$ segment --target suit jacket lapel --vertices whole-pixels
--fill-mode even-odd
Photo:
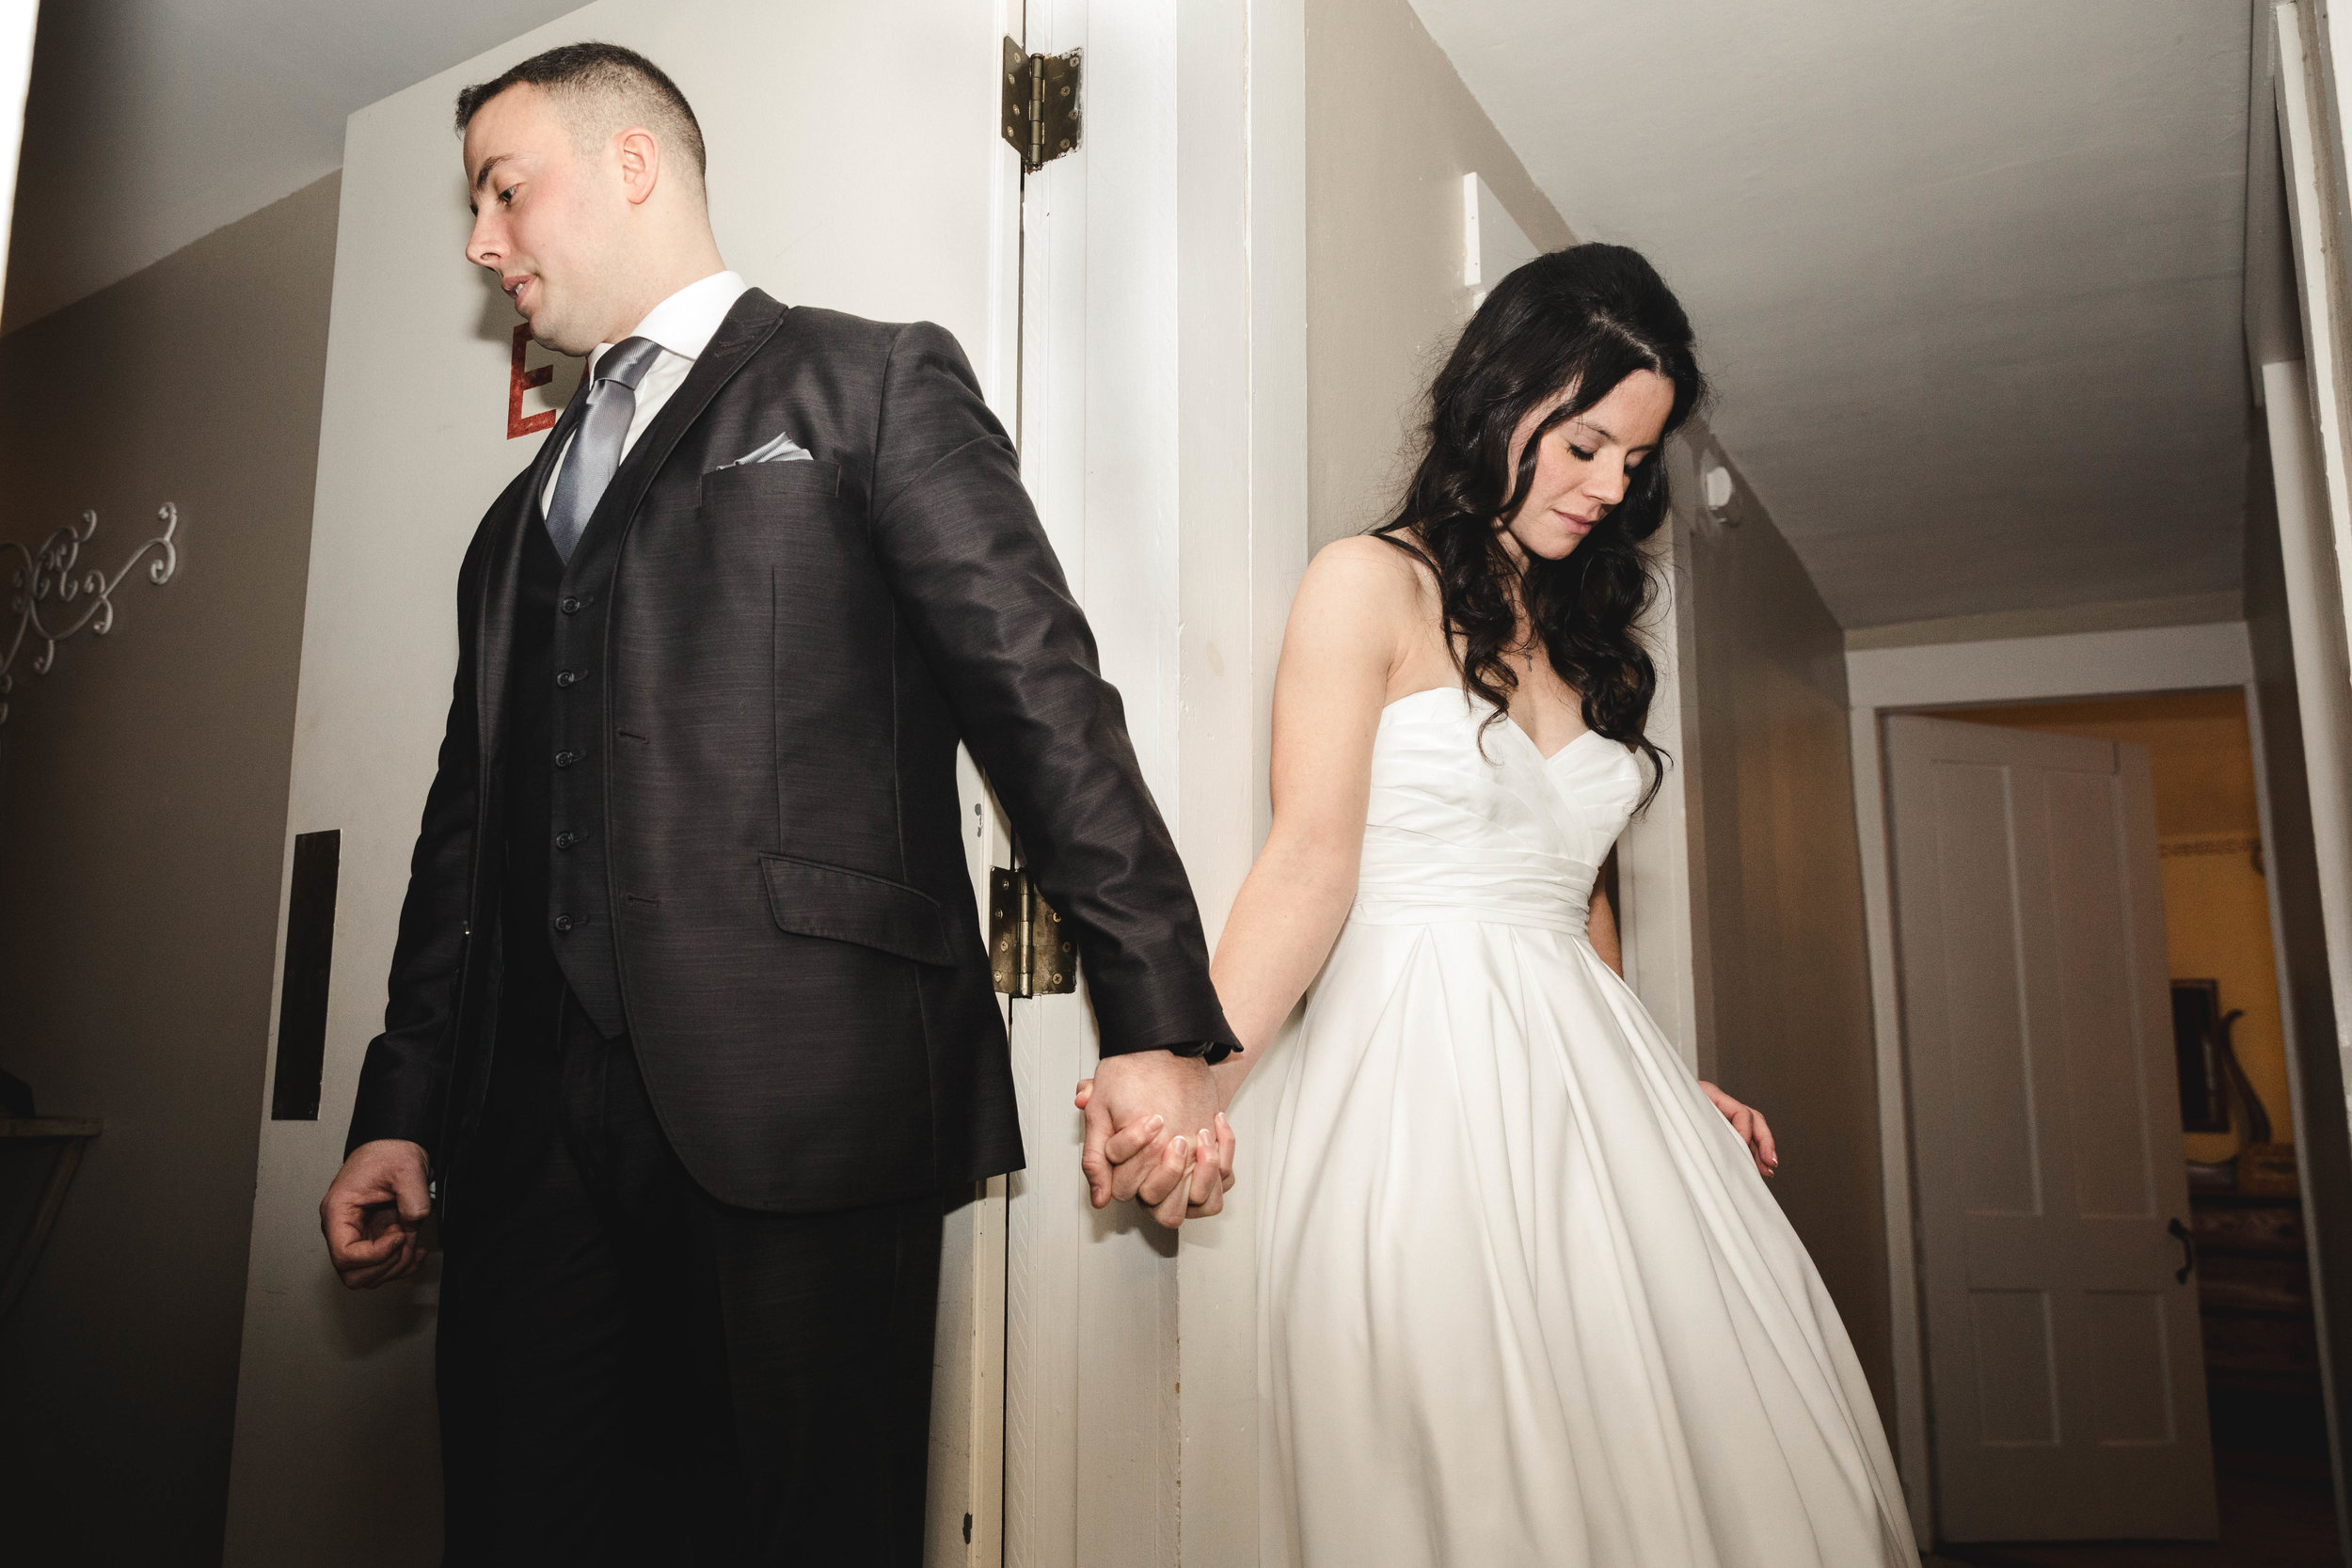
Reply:
[[[485,782],[497,765],[506,699],[521,558],[529,529],[542,525],[541,498],[553,465],[576,427],[584,408],[589,383],[585,376],[544,441],[528,473],[525,489],[518,501],[498,524],[485,564],[477,626],[475,657],[479,752]]]
[[[538,451],[523,495],[500,524],[485,568],[476,640],[476,694],[480,752],[485,772],[494,766],[502,728],[522,550],[529,528],[542,526],[541,499],[550,471],[583,413],[589,383],[585,377]],[[583,542],[615,507],[624,525],[634,513],[654,475],[715,395],[779,327],[786,308],[755,288],[738,300],[677,390],[626,456],[582,534]]]
[[[587,528],[596,529],[611,514],[625,522],[632,516],[652,481],[682,436],[716,395],[779,327],[786,308],[761,291],[752,288],[738,300],[685,379],[648,429],[638,438],[616,472]]]

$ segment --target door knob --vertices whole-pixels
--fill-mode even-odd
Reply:
[[[2175,1274],[2176,1283],[2186,1283],[2196,1264],[2196,1248],[2191,1233],[2177,1215],[2169,1221],[2168,1233],[2181,1243],[2185,1259]]]

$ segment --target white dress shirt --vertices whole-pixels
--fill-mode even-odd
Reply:
[[[661,301],[626,336],[649,338],[662,349],[637,386],[634,415],[621,443],[622,459],[676,390],[732,308],[750,286],[738,273],[723,270],[687,286]],[[569,455],[570,436],[564,451],[550,469],[541,499],[543,515],[550,513],[557,484]],[[601,344],[590,353],[587,373],[592,378],[598,363],[612,345]]]

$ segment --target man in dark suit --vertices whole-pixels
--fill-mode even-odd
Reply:
[[[461,95],[457,113],[476,216],[467,256],[496,274],[542,342],[593,358],[580,393],[480,526],[458,576],[460,652],[452,709],[411,868],[382,1033],[368,1048],[344,1164],[321,1206],[333,1262],[355,1288],[411,1272],[432,1186],[445,1246],[438,1371],[451,1561],[914,1563],[919,1557],[943,1197],[1023,1163],[1009,1064],[965,863],[953,755],[967,743],[1019,828],[1037,879],[1075,932],[1103,1039],[1095,1089],[1132,1156],[1111,1170],[1094,1134],[1087,1162],[1097,1204],[1138,1193],[1166,1224],[1220,1207],[1232,1152],[1206,1068],[1230,1046],[1187,880],[1138,771],[1117,699],[962,354],[947,332],[780,305],[723,269],[705,211],[700,128],[670,79],[629,51],[590,43],[549,52]]]

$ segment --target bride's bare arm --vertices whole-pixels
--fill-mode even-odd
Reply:
[[[1405,669],[1404,662],[1424,613],[1417,570],[1401,550],[1375,539],[1359,536],[1330,545],[1311,562],[1291,608],[1273,696],[1272,829],[1229,914],[1211,968],[1228,1022],[1244,1050],[1211,1070],[1226,1105],[1318,972],[1343,924],[1354,896],[1368,800],[1373,746],[1391,682],[1402,674],[1447,679],[1449,667]],[[1172,1138],[1159,1158],[1177,1176],[1190,1164],[1191,1179],[1167,1204],[1188,1198],[1187,1217],[1212,1212],[1232,1181],[1233,1139],[1222,1115],[1188,1154]],[[1115,1166],[1146,1154],[1162,1130],[1154,1123],[1103,1129],[1104,1157]],[[1079,1083],[1075,1101],[1095,1129],[1090,1079]]]
[[[1373,746],[1391,680],[1417,627],[1420,588],[1412,565],[1395,547],[1368,536],[1340,541],[1319,553],[1305,574],[1288,619],[1274,692],[1271,777],[1273,815],[1269,836],[1236,897],[1216,948],[1211,970],[1227,1019],[1245,1049],[1213,1069],[1227,1103],[1319,971],[1343,922],[1355,895],[1369,795]]]

